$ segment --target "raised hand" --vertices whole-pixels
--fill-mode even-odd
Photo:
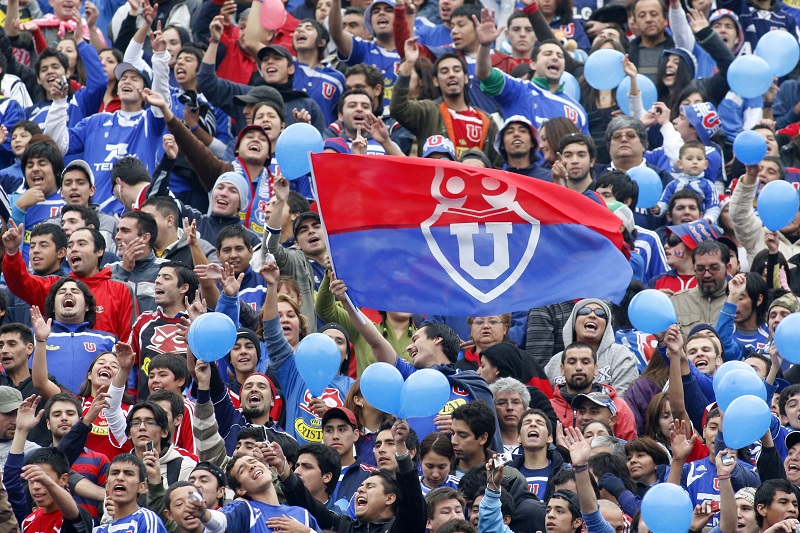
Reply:
[[[269,286],[275,283],[280,275],[280,270],[276,263],[272,262],[264,263],[260,269],[259,272],[264,280]]]
[[[202,361],[198,359],[195,366],[195,371],[198,389],[206,390],[210,390],[211,371],[209,363]]]
[[[368,134],[372,136],[373,139],[382,145],[391,141],[388,129],[382,120],[371,113],[366,116],[365,127]]]
[[[34,335],[37,342],[46,342],[51,333],[52,319],[48,319],[45,321],[40,310],[37,306],[32,306],[30,309],[32,329],[34,330]]]
[[[357,127],[357,134],[355,138],[351,144],[351,150],[352,154],[361,155],[365,155],[367,152],[368,142],[366,138],[362,136],[362,128],[360,124]]]
[[[739,299],[746,291],[746,278],[745,274],[741,273],[733,277],[728,283],[729,294],[728,301],[732,303],[736,303]]]
[[[419,47],[418,41],[418,37],[413,37],[406,40],[404,44],[404,51],[405,61],[413,66],[416,62],[419,57],[420,52]]]
[[[311,124],[312,119],[311,115],[308,110],[304,109],[299,110],[294,107],[292,111],[295,122],[300,122],[304,123]]]
[[[495,12],[484,8],[485,9],[481,9],[481,17],[480,22],[474,14],[472,18],[475,25],[478,39],[481,45],[490,46],[494,44],[494,43],[501,34],[505,26],[498,28],[495,25]]]
[[[95,4],[88,0],[87,0],[85,4],[86,21],[89,29],[92,30],[96,27],[96,24],[99,17],[99,10]]]
[[[402,419],[396,419],[391,429],[392,434],[396,448],[396,452],[399,456],[405,454],[408,450],[406,446],[406,441],[408,437],[410,430],[408,423]]]
[[[697,437],[694,433],[688,440],[686,434],[686,426],[685,421],[676,419],[671,423],[670,430],[670,438],[671,448],[673,455],[673,460],[679,461],[683,463],[693,450]]]
[[[280,177],[276,177],[273,183],[273,193],[276,197],[278,201],[282,201],[284,202],[288,200],[289,193],[290,189],[290,185],[287,179],[282,176],[278,176]]]
[[[177,145],[175,139],[174,135],[170,134],[164,134],[162,141],[162,145],[166,156],[170,159],[174,159],[177,157],[179,150]]]
[[[224,278],[224,270],[223,266],[216,263],[208,263],[210,264],[203,265],[199,264],[195,266],[194,270],[199,279],[203,280],[220,281]]]
[[[84,423],[89,427],[96,420],[102,410],[109,408],[109,401],[110,395],[107,391],[109,387],[103,386],[98,390],[98,394],[94,398],[87,412],[83,417]]]
[[[144,88],[142,92],[142,96],[145,102],[151,106],[159,108],[163,111],[168,109],[168,104],[160,94],[148,88]]]
[[[190,305],[186,297],[185,302],[188,316],[191,321],[196,320],[200,316],[207,312],[207,304],[206,300],[200,297],[196,297],[194,301]]]
[[[235,297],[237,296],[244,278],[244,271],[237,278],[234,267],[225,262],[224,273],[221,283],[224,294],[230,297]]]
[[[189,223],[188,217],[184,217],[183,227],[185,235],[187,239],[187,243],[189,246],[193,246],[197,244],[197,230],[196,219]]]
[[[674,324],[670,326],[665,334],[664,340],[670,355],[677,354],[683,351],[683,338],[680,329],[677,325]]]
[[[119,342],[116,345],[116,353],[118,362],[120,366],[120,371],[125,371],[130,372],[134,365],[136,357],[135,353],[129,343]]]
[[[142,15],[149,29],[157,17],[157,5],[153,6],[149,0],[139,0],[143,8]],[[160,32],[160,27],[158,29]]]
[[[166,41],[163,35],[161,27],[161,21],[158,21],[157,28],[155,31],[151,31],[149,35],[152,49],[154,53],[162,52],[166,51]],[[156,10],[154,9],[154,15],[154,19]]]
[[[78,9],[79,8],[74,8],[72,17],[76,24],[74,35],[74,40],[76,47],[81,43],[84,42],[83,31],[83,19]]]
[[[32,431],[37,425],[41,419],[45,410],[41,410],[37,415],[36,412],[37,408],[41,400],[41,396],[35,395],[31,395],[22,402],[18,408],[16,424],[17,430],[21,430],[26,433]]]
[[[209,25],[209,30],[211,39],[217,41],[220,39],[224,29],[225,19],[224,15],[216,15]]]
[[[17,253],[23,241],[24,235],[24,224],[17,226],[15,222],[10,219],[8,222],[9,227],[3,235],[2,237],[3,243],[6,253],[13,254]]]
[[[692,30],[695,34],[709,26],[708,20],[704,14],[700,10],[696,9],[693,9],[688,13],[689,23]]]
[[[335,279],[330,281],[330,290],[338,299],[342,301],[346,299],[347,286],[343,281],[339,279]]]
[[[584,465],[588,463],[591,451],[590,442],[586,440],[578,428],[568,427],[565,430],[567,439],[568,449],[570,453],[571,462],[573,466],[578,465]]]

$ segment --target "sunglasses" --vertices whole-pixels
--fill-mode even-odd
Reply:
[[[601,308],[591,308],[587,306],[582,308],[577,311],[577,316],[587,316],[590,314],[594,313],[597,318],[603,319],[607,319],[607,315],[605,311]]]
[[[677,235],[671,234],[666,240],[666,244],[671,247],[673,247],[677,246],[682,243],[682,240]]]

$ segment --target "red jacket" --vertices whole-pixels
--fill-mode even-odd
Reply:
[[[96,301],[96,322],[93,328],[115,334],[118,339],[125,340],[129,338],[132,325],[138,313],[136,300],[133,296],[131,289],[125,284],[111,279],[111,268],[105,268],[90,278],[81,278],[70,272],[69,277],[79,280],[87,284]],[[44,314],[44,303],[49,290],[61,277],[55,276],[38,277],[28,272],[21,254],[19,252],[13,255],[6,253],[2,262],[2,270],[9,291],[30,305],[39,307]],[[80,372],[86,369],[75,369]]]
[[[616,421],[613,426],[615,436],[626,441],[632,440],[637,438],[637,433],[634,415],[627,404],[622,398],[618,397],[614,388],[609,385],[593,384],[592,392],[601,392],[609,396],[613,401],[617,410]],[[575,416],[575,412],[568,401],[564,396],[565,384],[555,388],[551,404],[558,418],[565,427],[574,427],[576,423]]]

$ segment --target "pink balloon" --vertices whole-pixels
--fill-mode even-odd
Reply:
[[[260,22],[263,27],[268,30],[278,30],[284,23],[287,16],[283,2],[280,0],[264,0],[261,7]]]

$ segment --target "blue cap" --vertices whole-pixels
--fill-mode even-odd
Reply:
[[[681,109],[692,126],[697,132],[699,140],[705,145],[711,144],[711,138],[722,126],[721,120],[714,105],[708,102],[700,103],[682,106]]]
[[[694,250],[700,242],[717,240],[723,233],[722,229],[715,225],[710,223],[705,219],[701,219],[696,221],[679,225],[667,226],[666,231],[668,237],[671,233],[677,235],[689,250]]]
[[[456,161],[454,144],[452,142],[449,138],[439,135],[434,135],[427,138],[424,144],[422,158],[427,158],[436,153],[440,153],[447,154],[452,161]]]

